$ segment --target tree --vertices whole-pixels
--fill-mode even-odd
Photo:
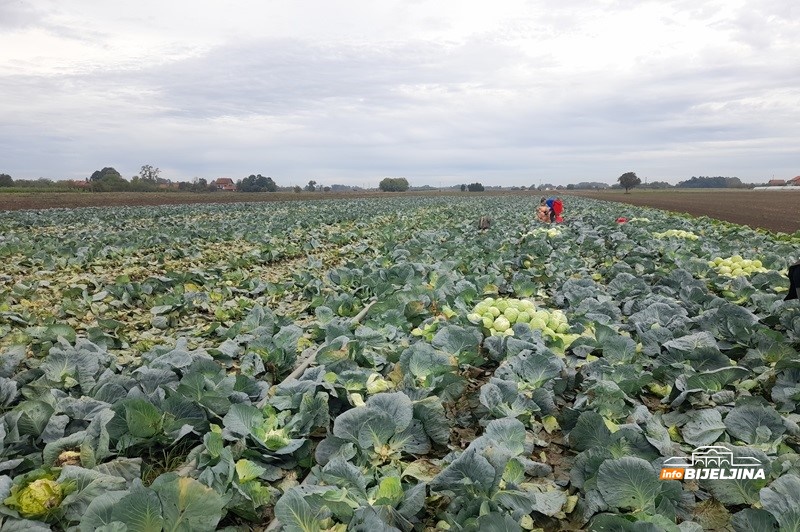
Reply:
[[[104,178],[109,177],[115,178],[114,177],[122,178],[121,174],[112,167],[105,167],[101,170],[96,171],[89,177],[90,181],[100,181]]]
[[[484,186],[480,183],[478,182],[474,182],[476,183],[472,183],[467,186],[468,191],[473,192],[481,192],[485,190]]]
[[[379,190],[386,192],[404,192],[408,190],[409,184],[406,178],[390,178],[386,177],[379,184]]]
[[[190,189],[193,192],[207,192],[213,190],[213,187],[210,187],[206,179],[204,178],[196,178]]]
[[[105,167],[101,170],[95,171],[90,177],[91,186],[93,191],[122,191],[130,189],[130,185],[121,175],[121,174],[112,167]]]
[[[244,192],[277,192],[277,185],[271,177],[265,177],[260,174],[256,175],[251,175],[241,181],[237,185],[237,190]]]
[[[619,177],[618,181],[623,188],[625,188],[625,194],[629,193],[629,190],[641,184],[640,178],[636,176],[635,172],[626,172]]]
[[[310,180],[307,185],[306,184],[305,190],[310,192],[314,192],[316,189],[317,182],[313,180]]]
[[[466,189],[466,184],[461,184],[460,188],[461,192],[464,192]]]
[[[302,190],[300,186],[296,185],[293,187],[293,191],[296,193],[300,193]]]
[[[3,173],[1,174],[0,175],[0,187],[10,187],[14,185],[14,182],[11,176],[7,174]]]
[[[156,167],[149,165],[143,165],[140,170],[140,179],[147,182],[155,184],[157,181],[160,173],[160,169]]]

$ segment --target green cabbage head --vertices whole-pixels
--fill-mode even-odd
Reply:
[[[54,480],[46,478],[40,478],[28,484],[15,492],[13,488],[10,497],[3,502],[8,506],[14,508],[19,512],[21,516],[28,518],[38,518],[43,516],[60,505],[64,495],[61,485]]]

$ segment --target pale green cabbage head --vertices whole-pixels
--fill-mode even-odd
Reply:
[[[16,507],[22,517],[40,517],[46,514],[51,510],[59,506],[63,498],[63,494],[60,484],[54,480],[43,478],[32,482],[20,490],[16,497]]]

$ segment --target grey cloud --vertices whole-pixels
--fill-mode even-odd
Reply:
[[[464,181],[472,176],[525,185],[538,181],[569,182],[574,177],[611,180],[630,168],[660,179],[722,173],[713,166],[732,168],[730,175],[758,177],[761,167],[800,167],[798,156],[784,150],[788,139],[796,138],[797,109],[770,97],[773,91],[782,91],[797,102],[800,70],[787,68],[780,56],[766,61],[756,53],[742,57],[714,47],[698,48],[692,58],[642,57],[630,72],[565,71],[545,49],[537,57],[513,47],[514,33],[503,36],[485,35],[460,43],[420,41],[337,45],[292,39],[249,40],[218,47],[196,57],[138,68],[71,73],[62,77],[0,77],[0,92],[18,100],[0,102],[5,125],[0,127],[0,148],[27,163],[17,163],[19,171],[32,161],[41,164],[33,152],[45,150],[57,166],[79,173],[111,164],[128,176],[145,163],[175,169],[178,177],[229,175],[235,178],[256,172],[272,175],[282,183],[301,183],[311,178],[360,184],[382,175],[404,175],[412,179]],[[773,146],[755,143],[745,158],[736,158],[732,145],[771,138]],[[540,23],[556,32],[569,23],[570,12]],[[534,27],[521,20],[516,30],[522,35]],[[760,97],[775,108],[758,109]]]
[[[0,0],[0,28],[11,29],[22,29],[39,24],[43,20],[43,16],[42,12],[33,6],[31,2],[16,0]]]

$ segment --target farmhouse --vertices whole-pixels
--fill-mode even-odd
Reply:
[[[236,186],[232,179],[228,178],[219,178],[209,183],[214,187],[219,190],[232,191],[236,191]]]
[[[800,186],[800,176],[797,176],[792,179],[788,180],[789,181],[785,184],[796,186]]]
[[[770,186],[782,186],[786,185],[786,181],[782,179],[773,179],[768,181],[767,185]]]
[[[69,180],[71,181],[67,181],[67,185],[74,188],[84,189],[88,189],[92,186],[88,180]]]

